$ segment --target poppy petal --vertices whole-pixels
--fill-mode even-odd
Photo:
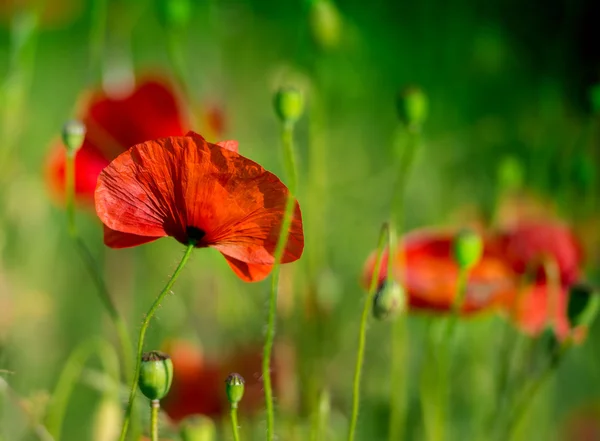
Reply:
[[[239,145],[238,141],[234,140],[226,140],[215,143],[220,147],[238,153],[239,151]],[[199,134],[193,131],[188,131],[185,136],[193,138],[202,143],[206,142],[205,138]]]
[[[104,224],[104,244],[112,248],[127,248],[136,246],[151,242],[160,238],[161,237],[143,236],[127,233],[125,233],[111,229]]]
[[[90,143],[86,141],[80,150],[76,153],[75,160],[75,191],[79,202],[89,203],[93,202],[94,192],[98,175],[109,163]],[[56,145],[52,150],[48,158],[46,166],[46,176],[53,194],[55,194],[59,200],[64,198],[65,184],[66,151],[62,145]]]
[[[450,311],[454,303],[459,272],[458,266],[452,257],[453,232],[430,230],[418,230],[406,235],[400,244],[393,267],[394,277],[398,280],[402,280],[407,292],[410,308],[417,309]],[[482,260],[470,271],[462,312],[468,314],[502,305],[509,298],[513,297],[515,286],[515,275],[509,266],[493,252],[494,245],[486,241]],[[367,261],[363,277],[363,286],[368,287],[373,273],[376,254],[374,252]],[[378,281],[383,281],[387,274],[387,249],[383,255],[381,268]]]
[[[228,150],[235,152],[239,152],[239,145],[238,141],[234,140],[227,140],[225,141],[221,141],[216,143],[216,146],[217,145]]]
[[[266,265],[274,263],[273,255],[279,235],[288,194],[287,188],[277,177],[254,162],[234,152],[206,142],[200,135],[191,134],[191,136],[164,138],[136,145],[113,161],[100,175],[96,192],[96,207],[98,215],[105,225],[112,229],[136,235],[158,237],[169,234],[185,245],[193,238],[188,236],[192,228],[195,234],[202,233],[196,245],[214,247],[231,258],[251,264]],[[300,209],[296,202],[295,213],[282,263],[296,261],[302,254],[304,242]]]
[[[246,282],[257,282],[266,278],[273,269],[273,264],[251,264],[236,259],[226,255],[223,255],[231,268],[239,278]]]

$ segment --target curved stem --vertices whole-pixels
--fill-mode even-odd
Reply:
[[[377,290],[383,252],[386,242],[386,237],[389,236],[389,226],[386,222],[381,229],[377,251],[377,255],[368,293],[365,300],[361,317],[359,332],[359,337],[353,384],[353,400],[351,417],[347,441],[354,441],[358,418],[360,399],[360,386],[366,341],[367,322],[374,296]]]
[[[240,441],[239,431],[239,427],[237,413],[237,405],[235,406],[232,405],[230,411],[232,430],[234,441]]]
[[[563,343],[558,353],[552,359],[544,371],[529,387],[524,389],[519,399],[515,404],[507,425],[507,432],[508,436],[502,439],[513,440],[524,418],[527,414],[530,407],[539,392],[548,381],[550,380],[564,358],[564,355],[570,347],[570,343]]]
[[[118,382],[119,374],[118,363],[118,359],[111,345],[100,339],[95,338],[81,344],[68,358],[54,390],[45,423],[48,430],[56,439],[61,439],[62,425],[68,402],[77,381],[81,375],[86,362],[92,355],[97,354],[102,362],[104,366],[105,371]],[[113,392],[118,395],[118,389]]]
[[[263,353],[262,372],[264,387],[267,418],[267,441],[272,441],[274,434],[274,421],[273,398],[270,363],[275,334],[277,300],[280,269],[280,264],[286,247],[290,229],[293,219],[296,202],[294,195],[296,190],[296,183],[297,181],[295,159],[293,145],[293,124],[285,124],[282,133],[282,142],[284,149],[284,162],[287,170],[289,181],[289,193],[287,199],[280,233],[274,254],[274,266],[271,281],[271,287],[269,299],[269,307],[267,328]]]
[[[179,264],[170,279],[155,300],[147,313],[142,323],[139,334],[136,356],[136,361],[134,374],[131,383],[128,406],[126,411],[121,433],[120,437],[120,441],[125,441],[130,420],[134,401],[137,389],[137,384],[141,366],[141,361],[143,353],[144,340],[147,329],[153,316],[163,300],[169,292],[188,260],[194,248],[194,244],[189,244]]]
[[[151,412],[150,418],[151,436],[151,441],[159,441],[158,430],[158,417],[160,406],[160,400],[153,400],[150,402]]]
[[[75,165],[74,167],[75,154],[67,151],[65,169],[65,186],[66,198],[67,220],[69,233],[86,268],[92,278],[97,290],[101,302],[108,313],[115,327],[121,348],[125,377],[129,381],[132,373],[133,363],[132,357],[133,349],[125,321],[117,309],[110,296],[106,285],[94,258],[79,234],[76,223],[75,210]]]

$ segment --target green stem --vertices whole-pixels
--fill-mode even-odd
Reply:
[[[97,354],[102,362],[105,370],[117,382],[119,377],[118,360],[111,345],[100,339],[95,338],[82,344],[68,357],[53,393],[52,398],[46,418],[46,426],[51,434],[57,439],[61,439],[62,425],[68,402],[77,381],[80,377],[84,368],[86,362],[92,355]],[[114,390],[115,394],[118,394],[118,390]]]
[[[407,329],[406,317],[402,315],[395,320],[392,327],[392,347],[390,409],[389,434],[389,441],[397,441],[402,439],[402,430],[405,424],[406,418],[406,373],[407,344],[408,342],[406,337]]]
[[[121,348],[125,377],[129,382],[133,367],[132,352],[132,345],[125,321],[117,309],[110,296],[106,285],[94,258],[79,234],[76,223],[75,200],[75,154],[68,151],[66,155],[65,174],[65,182],[66,202],[68,231],[87,270],[92,278],[101,302],[108,313],[115,327]]]
[[[271,281],[271,288],[269,298],[269,304],[268,321],[263,354],[262,370],[267,418],[267,441],[272,441],[274,436],[274,423],[273,396],[271,378],[271,357],[275,334],[277,300],[280,269],[280,264],[286,247],[290,229],[293,219],[296,202],[294,197],[297,179],[293,143],[293,125],[289,124],[285,124],[282,133],[282,141],[284,149],[284,162],[288,173],[289,185],[289,193],[286,202],[280,234],[277,243],[274,254],[274,266]]]
[[[101,59],[102,60],[105,42],[108,14],[108,4],[107,0],[93,0],[92,3],[91,22],[89,38],[89,52],[90,56],[89,61],[89,78],[92,83],[94,80],[95,72],[100,70],[102,65]]]
[[[566,353],[570,347],[570,343],[563,343],[558,353],[552,359],[544,371],[535,381],[530,384],[528,388],[525,388],[513,407],[513,411],[511,412],[506,432],[509,436],[502,438],[506,440],[511,440],[515,438],[522,423],[539,391],[543,388],[557,370]]]
[[[407,329],[404,317],[400,317],[394,323],[391,330],[392,335],[390,340],[392,345],[391,352],[390,376],[392,383],[390,394],[390,410],[389,431],[388,435],[389,441],[398,441],[402,437],[401,433],[405,423],[406,415],[406,386],[403,373],[406,357],[406,335]],[[394,187],[390,206],[391,214],[391,224],[393,227],[395,218],[401,232],[404,228],[404,202],[406,186],[416,153],[420,143],[420,132],[416,130],[408,130],[408,140],[405,147],[399,155],[396,169],[398,173]],[[397,251],[397,239],[390,237],[389,256],[395,256],[388,259],[388,265],[387,276],[389,280],[394,273],[393,269],[394,265],[399,266],[401,273],[401,281],[405,280],[404,269],[404,252],[400,255],[399,264],[396,258]]]
[[[237,413],[237,405],[232,405],[230,409],[230,414],[231,420],[232,430],[234,441],[240,441],[239,430],[238,418]]]
[[[151,412],[150,419],[150,423],[151,441],[159,441],[158,418],[160,406],[160,400],[152,400],[150,403]]]
[[[469,271],[466,267],[460,267],[459,271],[454,301],[452,307],[452,312],[446,334],[439,337],[447,339],[453,345],[454,336],[460,315],[466,296],[467,286]]]
[[[176,280],[180,274],[183,268],[189,259],[194,248],[194,244],[192,243],[187,246],[185,253],[170,279],[155,300],[147,313],[142,323],[139,334],[136,356],[136,362],[134,374],[131,383],[128,405],[127,407],[120,437],[120,441],[125,441],[131,416],[134,401],[137,389],[137,384],[141,366],[141,361],[143,353],[144,340],[147,329],[155,313],[162,301],[170,291]]]
[[[366,341],[367,322],[374,297],[378,287],[379,274],[381,269],[382,254],[386,244],[386,239],[389,234],[390,229],[389,224],[385,223],[381,229],[374,270],[370,283],[369,290],[365,300],[361,317],[357,354],[353,384],[353,391],[352,410],[348,435],[348,441],[353,441],[355,437],[358,418],[360,399],[360,386]]]

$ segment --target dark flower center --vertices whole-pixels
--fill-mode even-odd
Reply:
[[[186,233],[189,243],[195,244],[201,241],[206,234],[202,229],[192,226],[187,226],[186,229]]]

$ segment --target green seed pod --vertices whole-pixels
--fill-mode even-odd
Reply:
[[[409,86],[399,93],[397,101],[397,110],[399,118],[403,124],[405,124],[410,130],[420,130],[427,117],[429,104],[427,96],[424,93],[420,88],[413,86]]]
[[[190,0],[159,0],[159,19],[162,25],[168,28],[178,29],[185,28],[188,24],[190,20],[192,7]]]
[[[163,352],[157,351],[152,351],[142,355],[142,360],[140,374],[138,383],[141,391],[149,400],[160,400],[167,394],[171,386],[173,375],[173,365],[169,356]]]
[[[231,373],[226,380],[226,391],[227,397],[232,407],[236,407],[243,397],[244,393],[245,382],[244,378],[240,375],[236,373]]]
[[[518,190],[522,187],[524,179],[524,168],[522,162],[514,156],[504,156],[500,162],[498,167],[497,174],[498,185],[501,190],[506,191],[513,191]]]
[[[470,230],[463,230],[458,233],[454,240],[453,247],[453,255],[454,259],[461,268],[466,269],[471,269],[480,261],[483,251],[483,243],[481,237],[476,233]]]
[[[392,279],[391,281],[383,281],[373,299],[373,304],[372,311],[375,318],[379,320],[383,320],[394,317],[399,313],[404,310],[406,302],[406,297],[403,289],[401,285]]]
[[[309,16],[311,32],[314,40],[322,49],[331,49],[337,46],[339,42],[342,28],[342,21],[338,10],[332,0],[315,0],[311,3]]]
[[[304,107],[304,99],[302,93],[298,90],[292,87],[286,87],[278,90],[274,98],[274,107],[277,114],[281,121],[285,123],[295,123],[302,115]]]
[[[179,423],[180,436],[183,441],[216,441],[216,428],[214,422],[209,418],[203,415],[194,415],[187,417]]]
[[[584,284],[577,284],[570,287],[567,310],[567,315],[571,326],[590,326],[593,322],[600,308],[600,296],[595,292],[591,286]]]
[[[62,131],[62,136],[63,142],[69,154],[73,154],[79,150],[82,146],[85,138],[86,132],[86,128],[83,122],[76,120],[71,120],[64,124]]]

